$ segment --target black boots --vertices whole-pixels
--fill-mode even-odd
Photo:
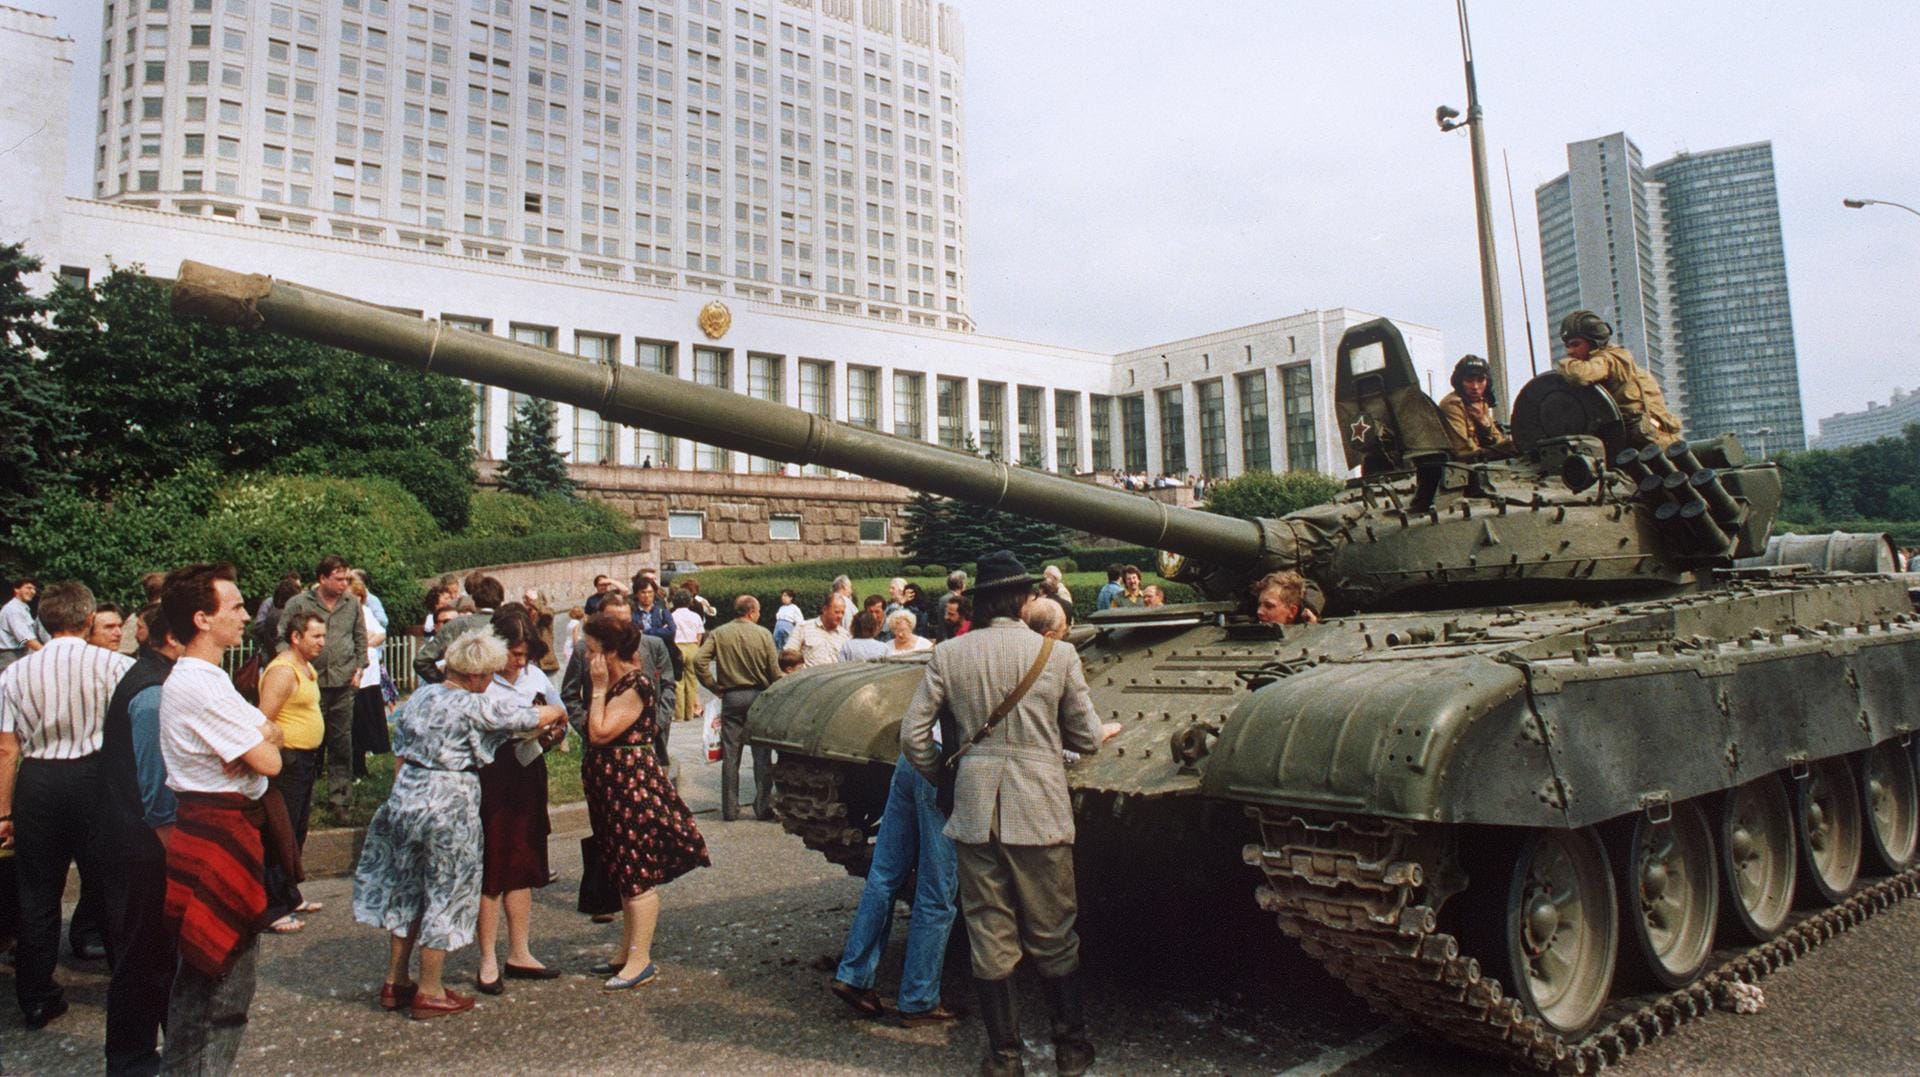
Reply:
[[[980,1070],[982,1077],[1025,1077],[1014,990],[1011,977],[995,980],[975,979],[980,1010],[988,1041],[988,1052],[982,1062]]]
[[[1095,1058],[1095,1049],[1087,1034],[1079,971],[1059,977],[1041,977],[1050,1016],[1057,1072],[1063,1077],[1078,1077],[1091,1067]]]

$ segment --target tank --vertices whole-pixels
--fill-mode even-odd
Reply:
[[[1233,893],[1274,915],[1282,932],[1374,1008],[1439,1038],[1534,1069],[1588,1072],[1744,993],[1742,986],[1915,891],[1920,809],[1912,735],[1920,723],[1920,624],[1904,584],[1888,575],[1790,563],[1791,545],[1768,546],[1782,486],[1774,465],[1749,460],[1734,436],[1657,447],[1635,443],[1605,392],[1541,374],[1515,396],[1513,460],[1457,463],[1395,327],[1383,320],[1349,329],[1338,346],[1334,404],[1354,478],[1333,502],[1274,520],[1236,520],[869,430],[628,367],[609,367],[253,275],[183,264],[174,308],[597,410],[605,419],[797,464],[819,464],[1158,548],[1163,572],[1196,585],[1205,601],[1156,609],[1102,611],[1072,630],[1099,711],[1125,728],[1097,754],[1070,763],[1082,895]],[[760,697],[749,717],[751,739],[778,749],[775,805],[786,829],[849,871],[864,872],[922,657],[825,667],[785,678]],[[1319,623],[1270,626],[1253,618],[1250,584],[1279,568],[1307,577]]]

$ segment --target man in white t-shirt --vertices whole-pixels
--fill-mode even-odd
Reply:
[[[177,830],[168,848],[168,912],[179,920],[181,962],[170,993],[163,1072],[225,1072],[232,1070],[255,987],[256,926],[267,902],[259,867],[265,859],[259,802],[281,765],[279,729],[240,696],[219,664],[225,650],[241,643],[248,621],[232,565],[195,564],[169,572],[161,599],[175,638],[185,649],[161,690],[160,746],[169,785],[179,799]]]

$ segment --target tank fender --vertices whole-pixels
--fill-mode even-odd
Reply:
[[[1484,655],[1468,654],[1429,658],[1323,663],[1253,691],[1230,715],[1206,764],[1202,794],[1229,801],[1446,822],[1542,826],[1565,826],[1565,799],[1539,723],[1530,708],[1522,670]]]
[[[827,665],[797,672],[779,680],[756,699],[748,714],[748,736],[751,743],[805,756],[856,763],[895,759],[899,751],[899,724],[925,672],[925,657]]]

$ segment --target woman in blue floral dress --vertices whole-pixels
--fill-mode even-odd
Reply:
[[[406,1008],[418,1020],[471,1009],[473,997],[447,989],[441,980],[445,954],[472,941],[480,895],[482,871],[479,770],[516,735],[564,726],[565,710],[556,706],[530,707],[486,697],[485,690],[506,662],[506,646],[492,631],[477,631],[462,637],[446,649],[446,683],[421,687],[397,716],[393,737],[397,771],[390,797],[371,820],[355,874],[353,899],[355,920],[390,932],[390,965],[379,997],[383,1009]],[[420,948],[420,973],[417,983],[408,974],[414,947]]]

